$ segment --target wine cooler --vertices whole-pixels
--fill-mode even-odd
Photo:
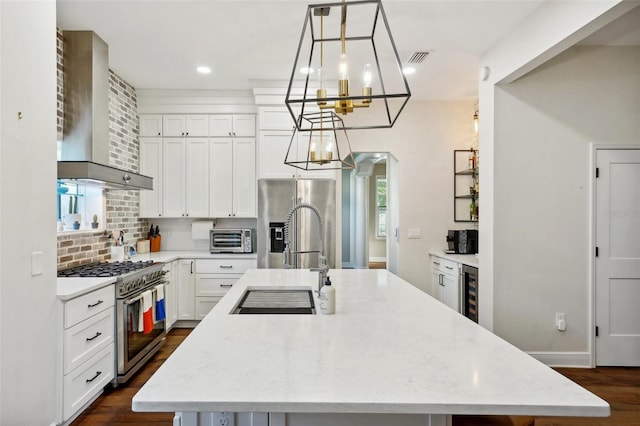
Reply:
[[[462,303],[463,305],[461,311],[466,317],[477,323],[478,321],[478,268],[463,265],[462,270],[463,289],[462,298]]]

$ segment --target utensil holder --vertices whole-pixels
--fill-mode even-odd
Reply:
[[[110,246],[111,261],[114,262],[120,261],[120,262],[124,261],[124,246]]]

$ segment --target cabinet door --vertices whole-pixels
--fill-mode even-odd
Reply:
[[[162,136],[162,115],[157,115],[140,115],[139,119],[140,137],[147,137],[145,136],[153,137]]]
[[[259,126],[260,130],[291,130],[294,125],[294,121],[289,111],[286,107],[259,107]]]
[[[290,178],[296,176],[296,168],[284,164],[284,162],[292,135],[294,130],[285,130],[283,131],[261,131],[259,135],[258,148],[259,174],[259,178]]]
[[[234,148],[233,157],[233,216],[240,217],[256,217],[256,188],[255,165],[255,138],[235,138],[233,148]]]
[[[165,303],[166,325],[167,331],[169,331],[173,325],[175,321],[173,319],[174,314],[173,307],[174,294],[173,293],[173,285],[176,285],[176,281],[172,280],[172,262],[164,263],[163,270],[166,272],[165,277],[167,284],[165,287],[164,297]]]
[[[212,138],[210,142],[210,189],[209,212],[211,217],[230,217],[233,212],[233,142],[232,138]]]
[[[180,261],[175,260],[170,263],[171,268],[170,283],[171,281],[170,290],[171,300],[169,301],[170,307],[170,313],[167,313],[168,319],[171,326],[178,320],[178,313],[179,291],[179,267],[178,262]]]
[[[255,137],[255,115],[235,115],[232,117],[233,125],[233,136],[238,137]]]
[[[231,115],[218,114],[209,116],[209,135],[213,137],[228,137],[232,136],[233,130],[233,116]]]
[[[185,213],[184,204],[185,172],[184,168],[185,164],[185,139],[163,139],[163,184],[162,209],[164,217],[183,217]]]
[[[180,259],[178,265],[179,274],[178,281],[178,320],[195,320],[195,261],[191,259]]]
[[[457,275],[443,274],[444,288],[444,293],[442,301],[448,306],[455,310],[456,312],[460,312],[460,289],[459,276]]]
[[[210,297],[196,297],[195,316],[195,320],[200,320],[204,319],[207,314],[211,311],[221,298],[221,297],[212,296]]]
[[[194,137],[209,137],[209,116],[205,115],[186,115],[186,132],[185,136]]]
[[[162,216],[162,202],[163,176],[162,172],[163,166],[163,143],[161,138],[149,138],[145,137],[140,139],[140,173],[153,178],[153,190],[143,190],[139,192],[140,198],[140,217],[158,217]]]
[[[185,116],[181,115],[163,115],[163,137],[181,137],[186,136],[186,121]]]
[[[209,142],[208,138],[188,138],[186,142],[185,185],[185,215],[191,217],[209,217]]]

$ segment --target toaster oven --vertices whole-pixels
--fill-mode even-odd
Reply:
[[[215,228],[210,230],[210,253],[253,253],[255,249],[255,230],[246,228],[242,229],[225,229]]]

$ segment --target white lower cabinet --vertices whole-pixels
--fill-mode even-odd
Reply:
[[[231,256],[228,258],[204,259],[196,259],[196,282],[195,287],[196,319],[202,320],[216,304],[248,269],[257,268],[257,259],[235,258]]]
[[[178,313],[177,320],[195,320],[195,259],[181,259],[176,262],[178,262],[178,278],[177,282],[178,286]]]
[[[67,421],[81,410],[88,403],[93,400],[114,377],[114,356],[115,290],[113,284],[62,303],[63,305],[62,327],[63,331],[63,357],[62,364],[63,378],[62,409],[63,421]]]
[[[460,299],[461,295],[460,290],[460,268],[459,264],[450,260],[431,255],[430,259],[432,275],[432,295],[445,304],[460,313]]]
[[[165,278],[167,284],[165,292],[165,300],[166,322],[167,331],[170,330],[178,319],[178,287],[179,283],[178,276],[178,261],[174,261],[165,263],[163,270],[166,271]]]

